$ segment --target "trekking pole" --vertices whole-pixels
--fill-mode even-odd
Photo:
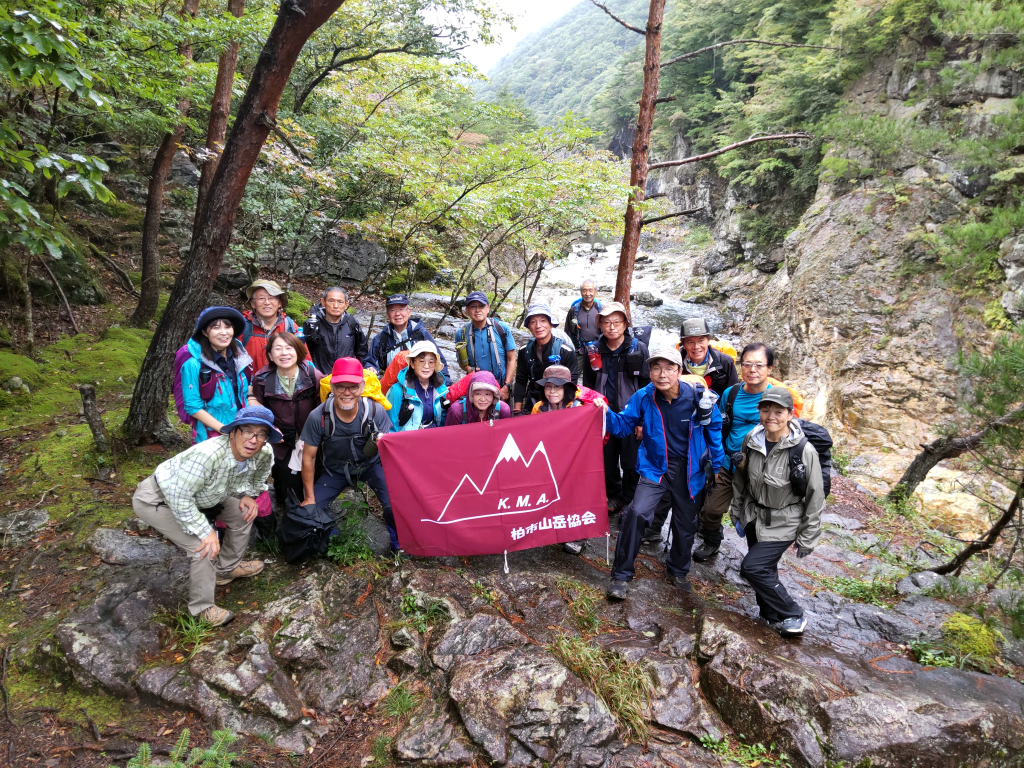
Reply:
[[[606,531],[606,563],[610,568],[610,532]]]
[[[507,558],[507,550],[505,550],[504,553],[504,572],[506,575],[510,573],[510,571]]]

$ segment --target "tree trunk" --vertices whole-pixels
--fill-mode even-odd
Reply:
[[[160,257],[158,242],[163,200],[167,177],[178,146],[184,136],[185,126],[183,120],[165,135],[155,156],[148,190],[146,208],[143,226],[140,298],[136,308],[129,322],[134,326],[146,327],[156,315],[159,299],[159,279]],[[185,0],[181,13],[182,17],[190,16],[194,18],[197,13],[199,0]],[[186,41],[180,45],[178,51],[187,61],[192,59],[192,45]],[[186,117],[190,107],[189,98],[183,97],[177,105],[182,118]]]
[[[216,82],[212,99],[208,129],[205,146],[208,154],[201,167],[201,175],[198,186],[193,229],[193,242],[198,228],[202,207],[205,202],[217,168],[226,135],[231,103],[232,90],[240,45],[238,41],[231,41],[219,58]],[[238,19],[244,15],[245,0],[228,0],[228,11]]]
[[[1018,485],[1014,498],[997,521],[989,530],[982,539],[972,542],[951,560],[945,564],[927,570],[943,575],[953,573],[958,575],[971,557],[980,552],[986,551],[992,547],[998,539],[1002,532],[1018,513],[1024,492],[1024,479]]]
[[[961,437],[943,437],[928,444],[921,446],[922,450],[912,461],[898,482],[887,495],[887,499],[899,503],[912,496],[916,488],[934,467],[943,460],[958,457],[980,445],[982,441],[990,432],[999,430],[1024,415],[1024,406],[1019,406],[1004,416],[992,422],[973,434]]]
[[[110,452],[110,441],[97,404],[95,387],[90,384],[82,384],[79,388],[83,409],[83,415],[92,433],[97,451],[102,454]]]
[[[31,254],[25,254],[21,277],[22,285],[22,290],[23,308],[26,331],[26,355],[30,357],[34,357],[35,351],[35,343],[33,309],[32,303],[33,299],[29,282],[30,278],[30,272]]]
[[[664,16],[665,0],[650,0],[649,13],[645,36],[646,44],[643,85],[633,146],[630,183],[632,190],[626,209],[624,233],[617,274],[615,292],[615,300],[622,303],[628,309],[630,305],[631,283],[642,224],[642,214],[636,205],[644,200],[648,170],[649,148],[659,83],[661,30]]]
[[[238,208],[249,177],[273,125],[282,93],[301,49],[312,33],[328,20],[345,0],[285,0],[269,37],[258,59],[216,171],[190,253],[178,274],[166,308],[146,355],[135,387],[129,412],[121,430],[127,443],[134,444],[150,437],[169,436],[170,427],[167,421],[168,398],[173,384],[173,361],[176,350],[188,338],[200,311],[204,307],[230,241]]]

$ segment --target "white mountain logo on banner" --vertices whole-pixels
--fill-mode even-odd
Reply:
[[[495,516],[533,512],[546,508],[560,499],[558,487],[543,441],[539,442],[527,461],[513,437],[509,434],[484,483],[479,486],[468,474],[464,474],[437,520],[423,519],[422,522],[431,522],[443,525]],[[491,486],[500,482],[500,492]],[[485,494],[491,495],[490,499],[484,501]]]

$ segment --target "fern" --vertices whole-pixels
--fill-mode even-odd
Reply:
[[[216,731],[213,735],[213,743],[205,749],[193,748],[186,759],[190,737],[189,729],[184,729],[178,737],[166,763],[160,763],[167,768],[230,768],[237,758],[237,754],[227,750],[238,738],[229,730]],[[153,768],[152,751],[148,744],[144,743],[139,746],[137,755],[128,762],[126,768]]]

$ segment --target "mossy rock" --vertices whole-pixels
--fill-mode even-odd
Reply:
[[[0,350],[0,371],[2,371],[0,382],[2,384],[11,378],[16,376],[34,392],[42,386],[44,378],[38,363],[30,358],[8,351]]]
[[[998,643],[1004,639],[1001,633],[987,625],[977,618],[958,612],[953,614],[943,623],[941,630],[943,639],[954,649],[963,656],[970,656],[977,659],[990,659],[998,653]]]
[[[294,291],[288,291],[287,298],[286,313],[297,325],[301,326],[309,314],[312,304],[306,297],[299,293]]]

